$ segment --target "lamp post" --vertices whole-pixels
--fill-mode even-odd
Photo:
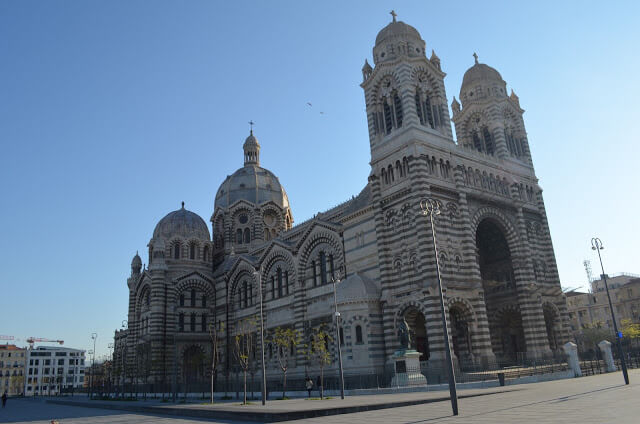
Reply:
[[[109,394],[111,394],[111,389],[113,388],[112,379],[112,372],[114,365],[114,354],[112,351],[114,348],[114,343],[109,343],[108,345],[109,353],[108,358],[110,358],[111,362],[109,369],[109,375],[108,382]]]
[[[262,405],[265,405],[266,401],[266,377],[264,343],[264,331],[263,308],[263,292],[262,288],[261,279],[262,270],[257,270],[257,268],[254,272],[254,276],[256,277],[258,285],[259,298],[260,310],[260,328],[261,356],[262,378]]]
[[[334,313],[336,325],[336,335],[338,351],[338,357],[340,380],[340,389],[341,399],[344,399],[344,386],[343,367],[341,353],[340,328],[340,313],[337,308],[337,303],[336,284],[341,282],[342,271],[343,267],[338,271],[337,280],[334,276],[332,279],[334,299]]]
[[[127,354],[127,344],[128,332],[124,338],[124,344],[121,344],[121,356],[123,373],[122,378],[122,396],[124,399],[126,387],[126,366],[127,362],[126,358]],[[123,331],[128,329],[128,321],[123,319],[122,323],[122,327]]]
[[[93,395],[93,386],[95,378],[94,376],[95,368],[95,346],[97,337],[97,333],[92,333],[91,338],[93,341],[93,343],[92,360],[90,379],[90,385],[89,398],[91,399]]]
[[[439,203],[433,199],[430,198],[421,200],[420,205],[423,215],[429,216],[432,234],[433,243],[436,262],[436,270],[438,285],[439,297],[441,312],[442,327],[445,345],[445,352],[448,371],[448,376],[449,386],[453,415],[458,415],[458,410],[456,386],[455,377],[451,353],[451,349],[449,341],[449,333],[446,319],[444,299],[440,270],[439,258],[438,253],[434,220],[434,216],[440,214]]]
[[[592,250],[596,250],[597,251],[602,271],[602,276],[605,286],[606,291],[615,333],[617,349],[621,362],[621,366],[625,383],[627,386],[629,383],[629,379],[621,342],[621,335],[619,334],[614,311],[608,287],[606,275],[604,269],[600,251],[604,249],[602,242],[599,238],[596,237],[591,239]]]

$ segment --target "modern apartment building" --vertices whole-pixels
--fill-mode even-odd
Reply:
[[[70,392],[75,389],[83,387],[84,381],[85,359],[85,351],[71,348],[41,346],[27,351],[25,395],[29,396],[38,395],[53,395],[62,392]]]

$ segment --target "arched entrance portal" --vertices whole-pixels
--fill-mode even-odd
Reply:
[[[449,308],[452,344],[454,353],[458,360],[468,360],[472,359],[470,324],[464,309],[460,306],[455,304]]]
[[[424,315],[415,307],[410,307],[403,314],[405,320],[409,328],[412,345],[411,347],[421,353],[419,360],[424,361],[428,360],[430,356],[430,352],[427,333],[426,330]]]
[[[512,361],[523,355],[526,349],[524,339],[524,333],[520,311],[511,305],[518,305],[514,271],[509,246],[501,225],[493,219],[487,218],[479,223],[476,233],[477,258],[483,286],[491,340],[493,350],[497,357]]]
[[[185,387],[185,392],[195,387],[203,378],[205,369],[205,355],[199,346],[191,346],[184,351],[182,368]]]

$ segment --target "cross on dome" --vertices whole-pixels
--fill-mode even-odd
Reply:
[[[476,64],[480,63],[478,61],[478,56],[474,51],[473,56],[475,61],[475,65]]]
[[[250,124],[250,133],[252,136],[253,132],[252,134],[252,129],[255,124],[251,119],[248,123]]]
[[[396,13],[393,9],[390,13],[392,16],[392,20],[393,18],[392,22],[394,22],[395,24],[397,15]]]

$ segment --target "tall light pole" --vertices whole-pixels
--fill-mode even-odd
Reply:
[[[108,345],[109,353],[108,358],[110,358],[111,362],[109,369],[109,381],[108,379],[109,387],[109,394],[111,394],[112,384],[112,372],[114,365],[114,354],[112,351],[114,348],[114,343],[109,343]]]
[[[602,242],[599,238],[591,238],[592,249],[597,251],[602,271],[602,277],[604,281],[606,291],[614,328],[618,353],[621,361],[621,366],[625,383],[627,386],[629,383],[629,379],[625,360],[621,342],[621,335],[619,334],[614,311],[608,287],[607,280],[602,261],[600,251],[604,249]]]
[[[263,293],[261,279],[262,270],[257,270],[257,268],[254,272],[258,285],[259,298],[260,310],[260,328],[261,356],[262,378],[262,405],[265,405],[266,401],[266,375],[265,360],[264,337],[264,331],[263,308]]]
[[[338,351],[339,372],[340,376],[340,389],[341,399],[344,399],[344,385],[343,368],[341,352],[340,329],[340,313],[337,308],[337,303],[336,284],[340,283],[342,275],[342,267],[338,272],[337,279],[334,277],[332,277],[334,300],[334,312],[336,328],[336,335]]]
[[[124,338],[124,344],[121,344],[121,356],[123,372],[122,383],[122,397],[124,398],[125,394],[126,384],[126,366],[127,362],[126,358],[127,354],[127,345],[128,331]],[[128,329],[128,321],[123,319],[122,323],[122,327],[123,331]]]
[[[91,333],[91,338],[93,341],[92,362],[90,380],[90,391],[89,395],[90,399],[92,398],[93,394],[93,386],[95,378],[94,376],[95,370],[94,363],[95,365],[95,346],[97,337],[97,333]]]
[[[442,328],[445,345],[445,352],[448,371],[448,377],[451,403],[452,405],[453,415],[458,415],[458,407],[455,377],[451,353],[451,349],[449,341],[449,332],[446,319],[444,299],[442,285],[438,252],[436,240],[436,236],[434,220],[434,216],[440,214],[439,203],[433,199],[429,198],[421,200],[420,205],[423,215],[429,216],[431,226],[434,251],[436,262],[436,270],[438,285],[439,296],[441,312]]]

